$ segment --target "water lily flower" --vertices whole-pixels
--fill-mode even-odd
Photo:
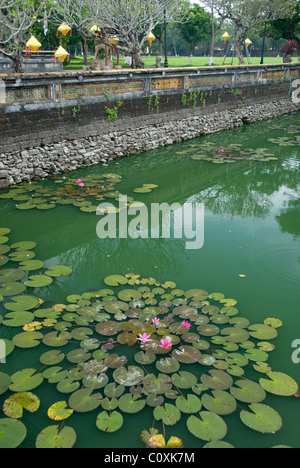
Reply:
[[[159,321],[160,323],[160,318],[159,320],[156,316],[153,320],[152,318],[152,321],[154,325],[158,325]]]
[[[232,158],[232,155],[229,155],[229,158]]]
[[[151,335],[147,335],[147,333],[142,334],[144,335],[140,334],[139,333],[139,338],[137,338],[137,340],[142,342],[144,344],[148,342],[149,342],[153,341],[150,339]]]
[[[158,346],[165,349],[168,349],[172,347],[172,342],[168,339],[167,338],[165,339],[160,340],[161,345]]]
[[[185,321],[184,320],[181,324],[181,325],[184,329],[188,329],[192,326],[191,325],[189,322]]]
[[[81,179],[77,179],[76,181],[78,184],[82,182],[82,180]]]
[[[80,187],[84,187],[86,185],[83,183],[79,183],[79,184]]]
[[[226,151],[223,149],[223,148],[219,151],[223,153]]]

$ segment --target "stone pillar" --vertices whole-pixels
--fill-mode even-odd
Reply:
[[[5,104],[6,102],[6,86],[4,81],[0,78],[0,104]]]

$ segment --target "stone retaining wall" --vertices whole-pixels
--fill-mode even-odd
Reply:
[[[195,116],[181,120],[173,120],[169,122],[163,122],[159,124],[136,127],[134,133],[130,129],[111,132],[105,135],[69,140],[63,140],[59,143],[11,153],[2,155],[0,166],[0,188],[2,179],[2,188],[14,184],[59,173],[71,171],[84,167],[101,163],[106,163],[114,159],[173,144],[179,142],[195,138],[199,136],[230,129],[292,112],[298,109],[289,98],[281,101],[267,104],[258,104],[231,111],[225,111]]]
[[[219,131],[225,130],[299,110],[300,106],[296,106],[291,99],[292,80],[300,75],[300,66],[296,65],[290,68],[274,67],[239,69],[203,71],[176,70],[130,73],[126,80],[123,73],[117,78],[106,73],[93,75],[89,74],[87,82],[78,79],[83,75],[74,74],[61,76],[43,75],[30,80],[29,76],[19,78],[20,82],[13,86],[11,78],[5,78],[7,103],[0,107],[0,189],[17,183],[45,177],[108,161]],[[109,111],[115,111],[113,121],[109,121]],[[79,93],[74,101],[73,92]],[[97,93],[90,96],[86,93]]]

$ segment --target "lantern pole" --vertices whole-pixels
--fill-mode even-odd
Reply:
[[[266,36],[267,22],[265,22],[264,31],[263,41],[262,50],[262,55],[260,64],[263,65],[264,63],[264,56],[265,46]]]

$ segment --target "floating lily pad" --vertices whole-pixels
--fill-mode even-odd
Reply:
[[[69,276],[72,272],[73,271],[70,267],[64,266],[58,265],[60,266],[53,266],[49,267],[45,274],[51,277],[59,278],[60,277]]]
[[[199,418],[193,415],[188,418],[187,422],[187,426],[190,432],[196,437],[202,440],[210,442],[211,441],[217,441],[221,440],[226,436],[227,432],[227,426],[223,419],[219,416],[214,413],[210,412],[203,411],[199,413]]]
[[[63,428],[53,425],[55,426],[50,426],[42,430],[37,437],[36,442],[36,448],[44,449],[55,448],[71,448],[75,445],[77,437],[75,432],[73,428],[65,426]]]
[[[44,379],[41,373],[36,373],[36,369],[32,369],[24,369],[15,373],[11,376],[12,382],[9,389],[14,392],[28,392],[39,386],[43,381]]]
[[[164,394],[169,391],[172,387],[172,383],[170,377],[164,374],[160,374],[157,376],[153,374],[148,374],[143,380],[144,389],[144,393],[148,395],[153,394],[157,395]]]
[[[125,367],[121,367],[115,370],[113,374],[114,379],[117,383],[126,387],[128,386],[130,387],[138,384],[143,380],[145,372],[139,367],[135,366],[129,366],[127,370]]]
[[[85,388],[86,389],[81,389],[75,392],[70,396],[69,403],[70,408],[77,412],[82,413],[90,412],[99,407],[101,403],[102,395],[97,393],[93,393],[93,390]]]
[[[32,275],[34,276],[30,276],[26,282],[24,283],[27,287],[38,288],[44,287],[49,285],[54,281],[49,276],[41,275]]]
[[[277,330],[272,327],[268,325],[262,324],[257,324],[249,326],[250,334],[253,338],[256,338],[260,340],[270,340],[275,338],[279,335],[278,334]]]
[[[30,312],[23,311],[19,311],[15,312],[12,312],[8,314],[6,314],[5,319],[4,321],[3,319],[3,324],[10,327],[20,327],[26,324],[31,322],[33,320],[34,316],[35,315]]]
[[[7,310],[12,311],[19,311],[30,310],[36,308],[39,304],[40,302],[38,298],[33,296],[26,295],[23,295],[19,296],[15,296],[11,298],[11,302],[8,303],[8,302],[4,304],[4,306]]]
[[[125,394],[120,398],[119,403],[119,409],[125,413],[133,414],[139,412],[143,410],[146,404],[146,400],[142,399],[140,395]]]
[[[260,403],[265,400],[266,394],[263,388],[258,383],[247,380],[240,380],[235,382],[235,386],[230,389],[231,394],[238,400],[247,403]]]
[[[235,398],[227,392],[220,390],[214,390],[211,395],[205,393],[201,399],[202,404],[207,410],[219,415],[226,415],[231,414],[235,412],[237,408],[237,404]]]
[[[183,413],[190,414],[194,413],[198,413],[201,410],[202,406],[201,400],[195,395],[192,394],[188,394],[187,397],[181,396],[176,399],[176,407]]]
[[[25,425],[20,421],[10,418],[2,418],[0,421],[0,448],[9,449],[13,448],[17,448],[24,440],[27,434],[27,430]]]
[[[201,352],[193,347],[185,345],[184,345],[174,350],[172,353],[173,358],[182,363],[187,364],[191,364],[197,362],[198,362],[201,357]]]
[[[101,431],[111,433],[115,432],[121,428],[124,422],[123,417],[119,412],[113,411],[113,412],[109,414],[105,411],[104,411],[97,416],[96,425]]]
[[[43,334],[40,333],[35,331],[31,331],[29,332],[24,332],[14,336],[13,338],[13,342],[16,347],[26,349],[33,348],[39,346],[43,338]]]
[[[296,394],[298,390],[298,384],[292,378],[285,374],[278,372],[269,372],[267,375],[270,380],[261,378],[259,381],[260,385],[269,393],[271,393],[275,395],[284,396],[288,397]]]
[[[127,284],[128,280],[124,276],[118,275],[110,275],[104,279],[105,284],[109,285],[110,286],[115,286]]]
[[[38,270],[44,267],[44,262],[39,260],[29,260],[20,263],[20,268],[26,271],[31,271]]]
[[[201,377],[201,382],[209,388],[219,390],[226,390],[232,387],[233,383],[233,379],[232,378],[229,374],[223,371],[217,370],[212,370],[208,372],[211,375],[203,374]]]
[[[272,408],[268,406],[263,404],[254,403],[249,406],[251,411],[241,411],[240,416],[243,423],[250,428],[261,433],[269,433],[273,434],[281,429],[282,425],[282,420],[280,416],[277,411]]]
[[[73,410],[68,408],[67,409],[67,404],[64,400],[59,402],[55,403],[49,408],[47,413],[49,418],[56,421],[60,421],[64,420],[68,418],[73,414]]]
[[[13,282],[5,282],[0,285],[0,295],[3,296],[15,296],[20,294],[25,291],[26,287],[23,283]]]
[[[156,367],[160,372],[165,373],[167,374],[176,372],[179,370],[180,366],[179,362],[177,360],[167,357],[165,358],[163,358],[156,362]]]
[[[177,407],[171,404],[167,403],[162,407],[156,407],[154,410],[154,418],[159,421],[162,420],[165,425],[174,425],[179,421],[181,417],[181,413]]]

